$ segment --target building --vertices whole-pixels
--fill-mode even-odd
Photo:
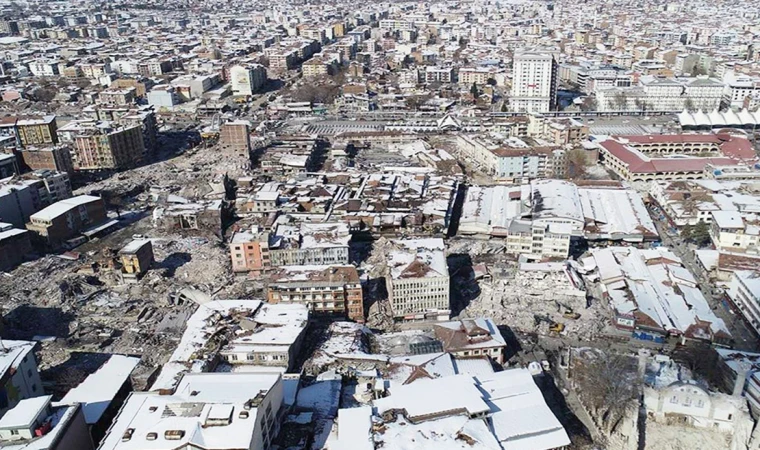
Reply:
[[[677,423],[689,426],[712,429],[725,433],[732,434],[740,421],[749,419],[746,403],[742,398],[719,393],[710,392],[693,382],[676,382],[662,389],[656,389],[648,386],[644,388],[643,403],[646,410],[648,419],[664,423]]]
[[[756,254],[760,253],[760,220],[749,221],[746,216],[755,214],[745,212],[725,210],[720,211],[712,211],[711,229],[710,234],[716,249],[737,252],[746,252]]]
[[[256,230],[235,232],[230,240],[230,248],[233,272],[258,272],[279,266],[348,264],[350,235],[348,225],[344,223],[303,223],[298,227],[287,225],[278,225],[272,234]]]
[[[287,266],[276,269],[270,276],[271,281],[267,286],[269,304],[290,303],[306,304],[312,314],[333,314],[346,316],[350,319],[359,322],[364,322],[364,313],[362,288],[358,273],[354,266]]]
[[[234,335],[229,337],[228,344],[219,349],[219,357],[232,366],[246,365],[279,368],[283,371],[292,370],[295,365],[305,335],[309,320],[309,310],[305,304],[258,304],[262,305],[257,308],[253,314],[240,318],[240,329]]]
[[[67,174],[59,172],[39,171],[29,174],[25,174],[20,177],[14,177],[0,182],[0,221],[10,223],[19,228],[23,228],[31,215],[57,201],[71,197],[71,185]]]
[[[276,437],[284,414],[283,403],[283,382],[280,373],[195,373],[184,375],[175,389],[164,392],[133,392],[122,407],[100,445],[99,450],[122,450],[149,448],[156,450],[174,450],[180,448],[197,447],[199,443],[207,450],[244,449],[261,449],[270,448],[272,440]]]
[[[499,364],[503,364],[505,360],[506,342],[494,322],[490,319],[477,318],[479,319],[463,319],[456,321],[434,324],[435,338],[442,342],[444,351],[461,358],[487,356]]]
[[[739,310],[745,319],[756,331],[760,331],[760,273],[756,271],[743,270],[734,272],[729,285],[728,295],[732,302]]]
[[[0,153],[0,179],[11,177],[19,173],[18,164],[16,158],[13,154],[4,154]]]
[[[588,276],[596,277],[607,291],[606,295],[615,314],[614,326],[633,333],[634,337],[662,342],[666,336],[679,336],[685,339],[726,344],[732,337],[724,321],[717,317],[700,290],[696,279],[683,265],[678,257],[665,247],[641,250],[634,247],[608,247],[592,249],[589,256],[580,259],[582,266],[580,271]]]
[[[689,78],[670,78],[650,76],[645,76],[640,78],[638,85],[626,87],[614,87],[596,90],[597,107],[598,111],[660,111],[705,110],[710,111],[720,107],[723,95],[724,85],[721,81],[705,77]]]
[[[548,258],[559,258],[564,259],[568,257],[572,231],[571,224],[543,224],[533,223],[528,220],[512,220],[509,225],[506,238],[507,244],[507,252],[516,255],[525,255],[531,258],[539,259]]]
[[[25,256],[32,252],[32,247],[28,230],[14,228],[11,224],[0,222],[0,271],[9,271],[25,260]]]
[[[146,273],[154,261],[154,257],[151,240],[147,239],[135,239],[120,250],[119,254],[122,267],[121,271],[124,278],[137,278]]]
[[[0,417],[25,399],[42,396],[44,392],[38,371],[37,363],[34,356],[35,342],[5,340],[1,340],[0,344],[4,350],[0,355],[0,397],[4,400],[0,405]]]
[[[35,171],[42,170],[64,172],[71,176],[74,172],[71,154],[71,148],[65,145],[57,145],[45,147],[28,147],[23,149],[20,153],[24,165],[30,169]]]
[[[531,145],[523,140],[516,137],[509,138],[506,142],[496,142],[465,135],[457,135],[457,145],[460,153],[485,172],[493,176],[495,180],[518,183],[537,178],[549,178],[554,176],[555,159],[562,157],[554,152],[560,147]]]
[[[104,202],[101,198],[85,195],[75,197],[60,201],[30,216],[30,223],[25,227],[30,231],[34,232],[53,247],[57,247],[67,240],[90,228],[102,224],[108,220]]]
[[[139,358],[113,354],[95,371],[87,376],[79,385],[71,389],[61,400],[60,404],[81,404],[84,415],[84,421],[90,428],[90,434],[95,442],[100,442],[132,389],[131,374],[140,361]]]
[[[131,105],[135,103],[137,97],[136,92],[136,88],[132,87],[128,87],[126,88],[111,88],[104,90],[99,93],[98,100],[99,103],[109,105],[115,105],[120,106]]]
[[[570,439],[557,418],[548,406],[528,369],[512,369],[489,374],[480,374],[476,377],[464,374],[452,375],[431,379],[420,379],[411,383],[393,383],[388,391],[388,395],[372,402],[376,415],[372,419],[375,440],[385,442],[386,447],[409,449],[420,445],[420,436],[431,436],[427,430],[435,429],[435,446],[442,449],[465,448],[469,447],[487,449],[509,448],[537,450],[560,449],[570,445]],[[343,423],[338,424],[340,434],[344,432]]]
[[[520,112],[526,112],[530,113],[551,111],[555,109],[557,104],[558,64],[554,53],[538,50],[523,49],[514,53],[513,64],[512,88],[510,102],[512,110]]]
[[[395,320],[423,320],[429,318],[437,320],[447,320],[450,314],[449,281],[448,268],[444,252],[445,244],[439,237],[429,239],[410,239],[393,241],[393,249],[389,252],[385,278],[389,300]]]
[[[115,123],[107,122],[99,122],[91,126],[84,126],[74,138],[75,146],[73,158],[74,168],[78,170],[120,170],[134,167],[143,157],[146,152],[141,125],[133,125],[121,126]]]
[[[725,134],[679,134],[671,135],[613,136],[597,141],[601,163],[625,180],[632,181],[657,181],[690,180],[706,178],[705,168],[709,166],[717,170],[725,166],[735,166],[740,163],[753,164],[757,160],[757,156],[749,140],[741,136]]]
[[[23,147],[32,146],[40,146],[53,145],[58,143],[57,128],[57,124],[55,115],[49,115],[39,118],[19,118],[16,122],[16,128],[20,143]]]
[[[221,150],[226,153],[237,154],[248,156],[251,150],[250,127],[250,123],[245,120],[238,120],[225,123],[220,128],[220,135],[219,142]]]
[[[54,406],[52,402],[52,396],[41,396],[23,400],[5,414],[0,420],[0,448],[39,450],[94,450],[93,444],[85,418],[82,405],[78,404],[58,403]]]
[[[181,103],[181,101],[174,86],[163,84],[154,86],[147,94],[147,99],[149,104],[154,106],[159,109],[162,108],[172,108]]]
[[[233,95],[250,96],[259,91],[267,83],[267,71],[265,67],[259,64],[251,64],[245,66],[239,65],[233,66],[230,70],[230,76]]]

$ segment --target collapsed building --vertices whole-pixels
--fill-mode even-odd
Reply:
[[[222,362],[235,366],[266,366],[267,370],[284,372],[292,366],[308,326],[309,312],[305,305],[270,305],[258,300],[216,300],[200,304],[197,310],[188,318],[185,331],[179,343],[153,384],[152,389],[172,389],[176,386],[180,376],[186,372],[199,373],[214,371]]]

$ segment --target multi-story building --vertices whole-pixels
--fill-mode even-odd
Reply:
[[[51,77],[60,75],[60,65],[61,65],[59,61],[37,60],[29,63],[29,69],[31,73],[35,76],[42,77]]]
[[[513,254],[521,254],[538,259],[545,258],[560,258],[564,259],[568,257],[573,227],[569,224],[540,224],[525,220],[513,220],[509,225],[507,232],[507,252]]]
[[[682,79],[647,76],[641,78],[637,86],[600,89],[596,92],[598,111],[637,111],[646,110],[663,111],[700,110],[711,110],[719,108],[723,97],[724,84],[718,80],[702,77]]]
[[[16,122],[16,128],[20,143],[23,147],[32,146],[40,146],[57,144],[58,142],[56,117],[53,114],[39,118],[19,118]]]
[[[485,141],[471,136],[459,135],[456,140],[460,153],[485,172],[502,181],[509,181],[518,182],[538,178],[553,177],[555,151],[558,147],[531,146],[519,139],[513,137],[504,145],[494,142]]]
[[[23,400],[44,395],[44,391],[39,374],[34,352],[36,342],[9,340],[1,340],[0,344],[3,350],[0,354],[0,388],[4,395],[4,400],[0,405],[0,418],[10,409],[13,408]]]
[[[265,67],[259,64],[252,64],[244,66],[239,65],[231,68],[230,73],[233,95],[245,95],[249,96],[259,91],[267,83],[267,71]]]
[[[463,319],[434,325],[434,332],[436,337],[443,345],[443,350],[460,358],[477,357],[485,356],[494,360],[499,364],[504,364],[506,342],[492,319],[485,318],[477,319]]]
[[[230,241],[230,248],[233,272],[261,272],[277,266],[304,265],[324,265],[347,264],[349,260],[349,246],[350,236],[348,226],[343,223],[301,223],[300,228],[287,225],[278,225],[273,234],[256,230],[235,232]]]
[[[729,285],[730,289],[727,291],[731,300],[736,306],[744,317],[756,331],[760,332],[760,272],[743,270],[745,271],[735,271]]]
[[[11,224],[0,222],[0,271],[9,271],[19,264],[24,261],[26,255],[32,252],[32,247],[28,230],[15,228]]]
[[[176,87],[169,85],[155,85],[147,94],[147,99],[149,104],[154,106],[159,109],[162,108],[172,108],[181,102],[179,97],[176,92]]]
[[[109,122],[99,122],[94,124],[87,124],[81,127],[74,139],[75,147],[73,158],[74,168],[78,170],[119,170],[133,167],[142,160],[146,152],[142,129],[140,125],[119,126],[118,124]]]
[[[0,448],[33,448],[43,450],[67,450],[72,449],[93,450],[94,448],[88,425],[85,419],[84,406],[78,403],[69,405],[64,403],[53,406],[52,401],[52,395],[24,399],[0,419]]]
[[[749,222],[740,211],[721,210],[712,212],[711,236],[715,248],[729,251],[748,252],[756,253],[760,252],[760,221]]]
[[[19,173],[19,169],[17,160],[15,155],[11,154],[4,154],[0,153],[0,179],[11,177]]]
[[[101,224],[107,220],[105,204],[102,198],[85,195],[75,197],[60,201],[31,215],[30,220],[26,228],[41,237],[51,246],[55,248],[59,246],[65,241],[75,236],[80,232],[88,228]]]
[[[385,278],[388,296],[392,311],[395,320],[448,320],[450,313],[449,294],[450,290],[448,268],[445,255],[445,244],[439,237],[429,239],[410,239],[393,241],[393,250],[389,252],[387,270]]]
[[[127,450],[137,448],[151,448],[155,450],[168,450],[193,447],[200,441],[207,448],[218,448],[263,449],[270,448],[279,431],[280,419],[283,414],[283,383],[281,374],[269,373],[195,373],[183,375],[176,388],[170,391],[132,392],[99,445],[99,450]]]
[[[134,104],[136,100],[136,89],[132,86],[127,88],[109,88],[99,93],[98,99],[99,103],[109,105],[116,105],[121,106]]]
[[[733,71],[729,71],[722,77],[725,84],[725,88],[723,92],[723,106],[733,108],[739,109],[744,107],[746,99],[756,93],[760,92],[760,80],[747,75],[743,75],[737,74]]]
[[[428,83],[451,83],[455,81],[455,73],[453,68],[435,67],[428,67],[425,71],[425,81]]]
[[[227,153],[248,155],[251,149],[250,130],[250,122],[243,120],[238,120],[226,123],[220,127],[220,137],[219,142],[221,150]]]
[[[516,111],[533,113],[550,111],[556,109],[558,77],[558,64],[554,54],[546,51],[525,49],[515,52],[513,62],[513,71],[512,88],[510,101],[512,109]]]
[[[70,175],[73,175],[73,165],[70,146],[62,145],[39,147],[27,147],[20,152],[24,165],[33,171],[42,170],[64,172]]]
[[[278,269],[269,277],[272,281],[268,286],[268,302],[272,304],[285,303],[294,303],[305,304],[312,313],[345,315],[350,319],[359,322],[364,322],[363,299],[362,288],[358,273],[354,266],[289,266]]]

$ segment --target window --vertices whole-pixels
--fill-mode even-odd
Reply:
[[[11,435],[19,435],[19,431],[14,429],[9,431],[11,432]]]
[[[671,398],[670,403],[675,404],[679,403],[678,402],[678,400],[677,395],[676,397],[675,395]]]

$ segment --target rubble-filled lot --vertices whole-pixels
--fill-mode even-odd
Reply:
[[[448,249],[452,291],[452,308],[454,312],[460,311],[458,317],[491,317],[499,324],[523,332],[547,335],[563,335],[582,340],[593,340],[604,332],[610,323],[611,311],[606,305],[595,299],[589,301],[584,289],[575,285],[562,263],[536,264],[520,264],[510,256],[503,254],[503,242],[494,240],[488,241],[462,239],[451,242]],[[558,331],[552,324],[559,324],[565,329]]]
[[[57,385],[70,385],[73,381],[69,366],[88,366],[71,362],[72,355],[111,353],[142,355],[142,361],[136,372],[137,387],[146,382],[151,373],[170,355],[184,328],[184,320],[196,306],[189,302],[178,303],[176,295],[184,288],[193,288],[210,295],[216,294],[229,298],[237,298],[246,295],[247,282],[236,282],[229,268],[229,256],[217,237],[197,232],[190,234],[169,232],[154,228],[149,217],[144,217],[134,223],[109,235],[76,248],[77,260],[64,259],[56,255],[48,255],[20,266],[10,273],[0,275],[0,297],[4,299],[5,338],[41,340],[39,363],[43,378],[54,391]],[[149,272],[136,283],[124,284],[116,273],[108,268],[105,262],[115,257],[117,251],[137,234],[151,239],[155,260]],[[74,378],[84,378],[85,370]]]

